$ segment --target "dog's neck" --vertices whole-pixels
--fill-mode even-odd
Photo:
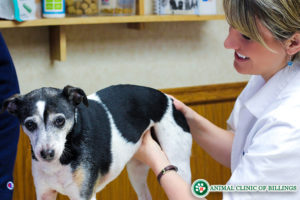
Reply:
[[[67,135],[65,146],[65,149],[60,159],[61,164],[66,165],[75,160],[78,158],[78,155],[80,151],[78,144],[79,144],[81,139],[80,137],[80,133],[78,136],[78,134],[81,130],[80,131],[81,127],[79,122],[78,124],[78,116],[79,118],[78,112],[78,108],[76,107],[74,111],[74,122],[73,126]]]

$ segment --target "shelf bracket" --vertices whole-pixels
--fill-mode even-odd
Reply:
[[[67,53],[66,46],[66,36],[65,27],[63,26],[50,26],[49,29],[49,39],[50,53],[50,57],[52,61],[56,60],[61,61],[65,61],[66,59],[66,51]]]
[[[144,0],[136,0],[136,15],[140,16],[145,14],[144,7],[145,7],[144,4]],[[129,28],[134,29],[141,30],[145,28],[145,23],[130,23],[126,26]]]

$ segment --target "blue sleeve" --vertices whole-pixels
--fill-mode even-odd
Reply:
[[[17,145],[19,136],[19,123],[16,117],[10,115],[6,112],[0,114],[0,200],[11,200],[13,191],[13,172],[17,149]],[[19,87],[16,72],[11,57],[1,33],[0,34],[0,105],[2,105],[3,100],[19,92]]]

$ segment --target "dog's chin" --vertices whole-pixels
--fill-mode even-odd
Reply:
[[[45,159],[40,156],[38,156],[37,159],[38,161],[46,163],[56,163],[59,159],[59,157],[55,156],[54,158],[50,159]]]

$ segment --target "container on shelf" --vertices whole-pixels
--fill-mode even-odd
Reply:
[[[217,14],[217,5],[216,0],[200,0],[199,5],[199,11],[200,15],[213,15]]]
[[[65,17],[65,0],[42,0],[42,13],[43,17],[48,18],[61,18]]]
[[[103,15],[135,15],[135,0],[101,0],[100,5],[99,3],[100,14]]]
[[[98,4],[98,0],[66,0],[66,13],[69,15],[81,16],[88,15],[97,15],[99,12]]]

